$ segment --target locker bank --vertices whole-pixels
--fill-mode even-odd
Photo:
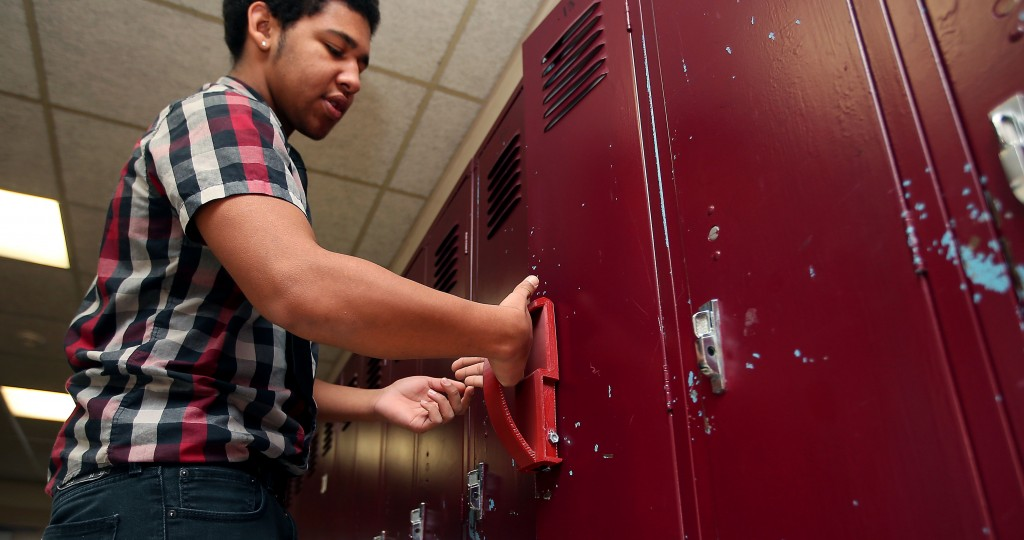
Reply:
[[[422,436],[379,424],[329,424],[319,431],[311,470],[291,485],[290,508],[305,538],[402,539],[743,539],[1024,538],[1024,259],[1024,3],[1005,0],[841,1],[566,0],[525,40],[521,81],[405,271],[405,276],[451,294],[496,303],[528,272],[541,276],[534,308],[536,340],[526,381],[504,391],[491,378],[465,417]],[[450,361],[355,358],[339,376],[343,384],[374,388],[411,374],[448,375]]]

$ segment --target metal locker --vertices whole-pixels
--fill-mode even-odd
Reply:
[[[683,525],[672,417],[684,395],[671,390],[664,316],[674,300],[664,286],[668,272],[658,251],[665,241],[651,220],[658,213],[658,177],[645,167],[645,144],[640,130],[634,43],[636,21],[622,1],[568,1],[560,3],[524,43],[523,108],[529,184],[526,191],[530,262],[541,279],[540,294],[553,300],[556,310],[560,380],[557,391],[558,451],[564,462],[549,473],[538,475],[536,538],[682,538]]]
[[[410,513],[418,511],[420,539],[439,540],[461,537],[464,512],[462,497],[465,469],[465,444],[466,416],[461,416],[443,426],[416,436],[415,467],[413,473],[413,498],[411,506],[403,507],[406,530],[415,531]],[[460,297],[469,298],[472,276],[470,256],[472,185],[470,168],[466,172],[424,239],[427,273],[427,285]],[[452,378],[451,359],[421,359],[419,374]]]
[[[498,303],[532,271],[527,250],[528,231],[524,199],[530,180],[525,174],[528,150],[523,132],[521,88],[516,88],[474,158],[476,164],[474,208],[475,212],[472,245],[474,270],[473,300],[487,303]],[[533,475],[520,473],[495,431],[494,421],[487,413],[483,392],[478,392],[467,418],[467,462],[463,477],[468,511],[465,526],[466,538],[530,538],[534,533],[536,488]],[[512,410],[516,409],[515,392],[507,389],[504,393]]]
[[[947,279],[932,261],[938,253],[920,230],[936,226],[945,231],[941,195],[924,164],[911,170],[908,149],[928,144],[918,133],[903,131],[911,89],[901,83],[899,47],[888,41],[886,14],[871,2],[786,4],[651,1],[644,3],[644,34],[657,45],[645,51],[659,68],[650,70],[651,102],[664,102],[664,115],[652,115],[651,128],[662,149],[657,157],[663,177],[670,178],[665,210],[678,289],[688,296],[697,321],[715,319],[717,350],[681,349],[679,370],[686,375],[687,415],[679,420],[677,445],[690,445],[690,462],[680,465],[680,480],[696,507],[698,520],[687,525],[690,536],[729,538],[962,538],[1020,534],[1010,520],[991,515],[964,407],[950,337],[971,330],[941,325],[935,286]],[[726,388],[717,394],[697,364],[700,355],[722,358]],[[975,348],[972,360],[978,373],[986,371],[984,352]],[[1001,473],[1018,479],[1011,463]]]

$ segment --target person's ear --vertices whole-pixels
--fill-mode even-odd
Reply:
[[[258,1],[252,3],[248,10],[248,17],[247,38],[253,42],[258,50],[263,51],[269,51],[273,44],[273,40],[277,38],[277,21],[271,13],[269,8],[265,2]]]

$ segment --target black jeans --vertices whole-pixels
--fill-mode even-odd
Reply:
[[[43,540],[75,539],[194,540],[209,538],[225,540],[238,538],[248,540],[297,538],[294,523],[267,487],[248,472],[236,468],[211,465],[133,465],[58,489],[54,493],[50,523],[44,532]]]

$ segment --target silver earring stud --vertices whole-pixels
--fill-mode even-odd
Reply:
[[[261,47],[266,48],[268,45],[266,40],[263,40],[261,43]]]

